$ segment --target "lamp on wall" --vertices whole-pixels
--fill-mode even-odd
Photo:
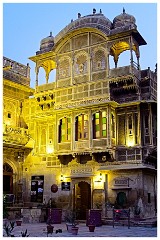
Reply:
[[[60,181],[64,181],[64,176],[62,174],[60,179],[62,180]]]
[[[18,152],[17,151],[16,156],[19,160],[22,159],[23,159],[24,155],[24,153],[22,152]]]
[[[96,177],[95,181],[94,182],[94,189],[103,189],[104,188],[103,179],[102,173],[99,173]]]
[[[102,181],[102,173],[100,173],[100,175],[99,180]]]
[[[53,144],[48,144],[47,148],[47,152],[48,154],[52,154],[54,151],[54,149]]]
[[[98,178],[99,179],[94,182],[102,182],[102,173],[100,173]]]

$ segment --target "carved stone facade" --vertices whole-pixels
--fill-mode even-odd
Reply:
[[[41,41],[40,50],[36,52],[36,55],[29,58],[36,63],[36,86],[34,92],[21,82],[16,82],[17,75],[14,80],[5,77],[12,73],[13,69],[4,71],[4,105],[4,148],[9,143],[14,149],[13,144],[22,145],[23,153],[20,171],[12,166],[14,174],[18,173],[21,178],[14,180],[23,182],[23,198],[24,204],[31,203],[37,204],[49,201],[51,197],[56,200],[58,207],[66,208],[70,205],[80,211],[80,218],[85,219],[84,210],[100,205],[103,209],[103,216],[109,217],[110,206],[115,205],[119,207],[131,207],[133,214],[135,205],[141,197],[143,204],[141,214],[145,217],[156,215],[156,164],[157,160],[155,155],[157,143],[157,134],[156,125],[157,111],[156,107],[157,71],[153,72],[149,68],[145,70],[140,70],[139,57],[139,48],[146,43],[138,31],[135,22],[135,18],[124,12],[115,18],[113,23],[101,13],[95,13],[79,18],[68,25],[55,38],[51,35]],[[129,55],[126,66],[118,67],[118,60],[123,51],[128,51]],[[39,70],[44,67],[46,78],[44,85],[38,85]],[[19,114],[23,120],[23,129],[14,129],[18,123]],[[48,82],[51,70],[56,70],[55,80]],[[65,192],[62,188],[62,182],[70,183],[70,189]],[[57,184],[59,192],[51,193],[51,184]],[[110,68],[110,57],[112,57],[115,64],[114,68]],[[133,60],[133,54],[137,58],[137,64]],[[16,187],[12,191],[17,196]],[[9,127],[6,121],[12,120]],[[7,84],[13,85],[13,91]],[[23,95],[15,95],[16,91]],[[3,153],[9,158],[7,151]],[[81,196],[86,194],[86,200]],[[32,93],[32,98],[28,97]],[[17,163],[13,161],[15,167]],[[31,151],[27,150],[31,147]]]

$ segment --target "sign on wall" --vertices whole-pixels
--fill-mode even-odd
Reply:
[[[43,196],[44,180],[44,176],[32,176],[31,179],[31,202],[41,202],[39,203],[43,202]]]
[[[70,182],[62,182],[61,185],[61,190],[66,191],[70,191]]]

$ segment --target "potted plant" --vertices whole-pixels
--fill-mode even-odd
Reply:
[[[3,226],[6,222],[7,224],[9,214],[8,213],[7,204],[5,194],[3,197]]]
[[[66,210],[65,214],[64,219],[65,220],[68,232],[75,234],[76,234],[77,230],[78,232],[78,227],[75,226],[79,223],[76,221],[76,211],[74,210],[68,209],[70,210]]]
[[[77,235],[78,233],[78,231],[79,227],[76,227],[77,223],[76,225],[72,226],[72,233],[73,235]]]
[[[95,218],[90,216],[89,217],[89,222],[88,227],[90,232],[94,232],[95,228]]]
[[[90,232],[94,232],[95,228],[95,225],[89,224],[91,225],[88,225],[89,230]]]
[[[53,232],[54,226],[50,224],[52,223],[49,221],[48,220],[47,231],[47,237],[49,233],[52,234]]]
[[[21,214],[21,212],[17,212],[15,216],[16,220],[16,222],[17,226],[21,226],[23,217]]]

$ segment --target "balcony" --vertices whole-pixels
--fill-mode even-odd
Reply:
[[[9,144],[26,145],[28,143],[29,139],[29,137],[28,130],[24,128],[15,127],[7,126],[5,123],[3,126],[3,143]]]
[[[26,66],[17,62],[5,57],[3,57],[3,77],[14,82],[24,85],[29,87],[30,85],[30,68],[28,63],[27,66]]]

